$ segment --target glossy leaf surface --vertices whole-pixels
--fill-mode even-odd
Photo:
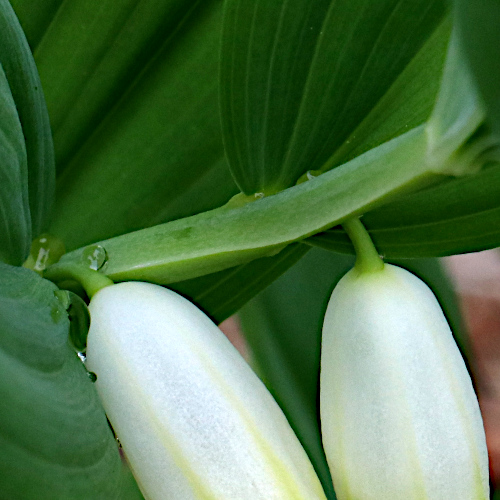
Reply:
[[[0,440],[2,452],[0,458],[0,489],[4,497],[12,500],[31,498],[66,500],[70,498],[119,498],[121,489],[130,483],[122,466],[117,446],[94,388],[82,363],[68,344],[69,324],[65,309],[54,294],[57,289],[53,284],[41,278],[33,271],[0,264],[0,298],[0,355],[2,368],[0,376]]]
[[[5,73],[0,64],[0,203],[0,259],[11,264],[19,265],[25,260],[29,252],[31,241],[31,222],[28,195],[27,162],[24,139],[21,126],[15,105]]]
[[[29,47],[20,25],[12,8],[7,0],[0,0],[0,62],[4,69],[17,108],[25,139],[28,167],[29,204],[31,212],[31,221],[33,237],[37,236],[47,228],[51,214],[53,202],[55,182],[54,155],[52,138],[47,110],[38,72]]]
[[[333,2],[329,0],[292,2],[284,0],[279,2],[232,0],[226,2],[222,51],[221,106],[226,149],[233,175],[244,193],[266,192],[271,193],[289,187],[306,171],[320,169],[373,109],[440,23],[445,13],[445,4],[441,0],[400,2],[396,0],[373,2],[366,0]]]

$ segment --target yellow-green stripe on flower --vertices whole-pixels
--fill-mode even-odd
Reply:
[[[108,415],[146,499],[281,500],[326,498],[310,462],[282,412],[263,384],[211,320],[190,302],[170,290],[147,283],[123,283],[104,288],[95,294],[90,304],[91,326],[88,338],[87,357],[88,369],[97,374],[96,386]]]
[[[321,416],[323,441],[338,500],[485,500],[489,498],[487,450],[481,415],[469,375],[439,304],[430,289],[419,279],[404,269],[386,264],[371,269],[358,266],[345,275],[333,292],[324,321],[321,367]]]

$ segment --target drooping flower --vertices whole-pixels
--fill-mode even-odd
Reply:
[[[365,271],[359,266],[346,274],[333,291],[324,320],[321,365],[321,416],[323,441],[338,500],[485,500],[489,498],[488,462],[484,431],[478,404],[468,372],[440,306],[431,290],[418,278],[404,269],[387,264]]]
[[[109,286],[96,293],[90,304],[91,322],[87,350],[87,368],[97,375],[96,386],[110,420],[144,494],[148,499],[283,500],[325,499],[321,485],[308,458],[281,410],[260,380],[213,322],[189,301],[171,291],[156,285],[136,282]]]

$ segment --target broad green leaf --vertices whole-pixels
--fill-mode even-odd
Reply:
[[[366,215],[364,221],[381,253],[389,257],[419,257],[440,256],[485,249],[500,245],[499,231],[500,213],[500,179],[497,167],[490,167],[480,172],[460,179],[449,180],[441,185],[402,199]],[[426,160],[431,168],[435,167],[444,173],[459,174],[477,170],[487,159],[485,152],[494,145],[486,128],[479,128],[484,118],[484,107],[458,45],[456,30],[450,41],[442,81],[432,114],[426,126],[428,145]],[[353,251],[350,241],[341,228],[335,228],[308,240],[311,244],[336,251],[349,253]]]
[[[57,500],[84,498],[119,499],[123,488],[130,489],[130,477],[123,468],[117,446],[94,388],[82,363],[68,344],[69,321],[65,309],[55,296],[56,287],[30,270],[0,264],[0,358],[2,369],[0,373],[0,489],[3,498],[24,500],[30,498]]]
[[[198,0],[102,0],[98,2],[85,0],[73,0],[69,2],[63,2],[36,49],[35,55],[48,105],[55,143],[58,172],[63,169],[70,158],[94,130],[106,114],[110,112],[146,65],[175,31]]]
[[[216,273],[177,283],[170,287],[188,298],[210,315],[215,322],[220,323],[233,314],[258,293],[270,284],[307,253],[310,247],[300,244],[291,244],[273,257],[265,257]]]
[[[366,214],[363,221],[380,252],[389,258],[442,256],[475,251],[500,246],[500,165],[496,164],[484,169],[477,174],[449,180],[441,184],[413,194]],[[306,240],[311,244],[342,253],[353,253],[353,248],[345,232],[340,228],[335,228]]]
[[[214,208],[225,202],[237,191],[224,159],[218,112],[217,82],[221,12],[221,1],[213,0],[201,3],[185,19],[177,18],[178,28],[148,60],[148,64],[122,90],[123,94],[112,109],[104,115],[94,132],[67,165],[58,181],[55,219],[50,231],[63,239],[69,249],[101,239],[121,234],[160,222]],[[101,75],[90,82],[94,88],[107,75]],[[77,105],[83,108],[87,104],[84,100]]]
[[[40,41],[47,28],[50,24],[64,0],[9,0],[19,20],[31,48],[34,50]]]
[[[166,284],[212,273],[242,264],[257,258],[276,254],[288,244],[305,238],[335,225],[350,216],[363,213],[399,194],[419,187],[440,177],[429,172],[421,160],[426,144],[422,126],[362,155],[353,160],[310,181],[238,208],[225,207],[100,242],[106,251],[108,258],[101,271],[115,280],[143,280]],[[62,256],[60,264],[82,264],[83,248]]]
[[[428,142],[428,161],[442,169],[444,164],[451,175],[460,175],[481,167],[482,165],[475,166],[475,158],[467,158],[464,162],[459,153],[484,120],[485,110],[468,65],[464,58],[456,28],[451,37],[441,83],[435,106],[426,127]]]
[[[329,297],[335,284],[352,265],[354,258],[336,255],[314,249],[296,265],[240,310],[238,314],[245,338],[251,350],[251,358],[256,370],[282,408],[300,440],[310,457],[322,482],[328,498],[335,498],[328,468],[322,447],[317,406],[321,332],[323,317]]]
[[[20,265],[28,257],[31,241],[31,224],[28,194],[27,165],[25,145],[21,126],[14,101],[4,72],[0,64],[0,242],[0,260],[11,264]]]
[[[500,58],[500,3],[496,0],[455,0],[455,16],[462,47],[482,96],[486,104],[488,121],[494,130],[497,136],[500,136],[500,66],[498,62]]]
[[[440,85],[451,29],[450,19],[446,17],[410,62],[375,106],[355,129],[328,161],[328,166],[335,166],[345,162],[424,123],[429,117],[434,107],[435,101]]]
[[[26,147],[28,167],[29,205],[30,206],[32,231],[34,237],[39,235],[47,228],[52,209],[55,179],[54,155],[52,138],[47,110],[39,76],[29,47],[20,25],[12,8],[7,0],[0,0],[0,62],[3,66],[16,105],[23,131]]]
[[[322,0],[314,2],[308,0],[271,2],[263,0],[228,0],[225,8],[221,80],[221,108],[226,149],[233,175],[240,188],[247,194],[259,192],[272,193],[293,185],[305,171],[323,169],[332,155],[348,138],[383,97],[439,25],[446,11],[444,2],[417,0],[408,1],[388,0],[373,2],[369,0],[341,1]]]

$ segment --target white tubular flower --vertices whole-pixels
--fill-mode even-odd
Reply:
[[[469,375],[440,306],[430,289],[418,278],[404,269],[386,264],[370,272],[357,267],[346,274],[334,290],[324,319],[321,370],[321,416],[323,441],[338,500],[489,500],[488,461],[484,430],[478,404]]]
[[[321,485],[308,458],[279,407],[265,387],[222,333],[205,314],[187,300],[173,292],[156,285],[134,282],[109,286],[96,293],[90,304],[91,326],[88,337],[87,368],[97,374],[96,386],[108,415],[146,499],[171,500],[209,499],[218,500],[303,500],[325,498]]]

